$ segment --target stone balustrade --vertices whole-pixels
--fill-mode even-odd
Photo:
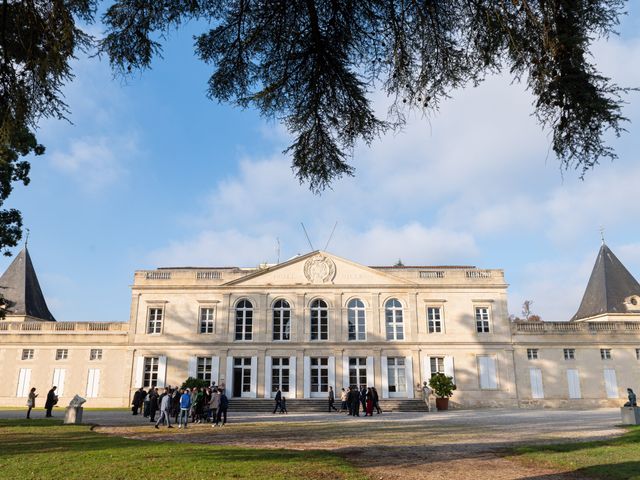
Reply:
[[[601,333],[619,333],[632,331],[635,332],[640,332],[640,322],[625,322],[619,321],[597,322],[550,322],[537,321],[533,322],[514,322],[512,325],[512,333],[517,334],[571,334],[582,333],[586,334]]]
[[[65,333],[63,334],[76,333],[83,334],[89,332],[108,332],[127,333],[130,325],[126,322],[20,322],[0,321],[0,334],[15,334],[21,332],[37,334],[41,333],[46,334]]]

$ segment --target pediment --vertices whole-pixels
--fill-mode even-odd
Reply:
[[[317,251],[300,256],[278,265],[260,270],[245,277],[227,283],[226,285],[260,286],[315,285],[319,286],[350,285],[411,285],[413,282],[336,256],[322,251]]]

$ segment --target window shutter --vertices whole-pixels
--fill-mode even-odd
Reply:
[[[536,399],[540,399],[544,398],[543,386],[542,379],[542,373],[541,369],[537,368],[530,368],[530,380],[531,386],[532,398]]]
[[[250,390],[249,395],[252,399],[257,397],[257,360],[257,356],[251,356],[251,367],[250,386]]]
[[[144,356],[140,356],[136,358],[135,381],[135,386],[134,384],[135,389],[139,389],[139,388],[143,387],[144,381]]]
[[[581,399],[581,391],[580,386],[579,373],[577,369],[567,369],[567,377],[569,393],[569,399]]]
[[[348,387],[349,385],[349,357],[347,356],[343,356],[343,364],[342,371],[343,387]]]
[[[264,394],[264,398],[271,398],[272,382],[272,360],[271,356],[265,356],[265,381]]]
[[[431,368],[430,357],[425,355],[422,359],[422,375],[423,381],[421,382],[427,382],[428,385],[428,383],[431,377]]]
[[[158,373],[157,388],[164,388],[166,384],[166,377],[167,357],[165,356],[158,356]]]
[[[290,390],[288,394],[289,398],[297,398],[296,385],[296,379],[297,371],[296,364],[297,360],[296,356],[290,356],[289,364],[290,364],[289,376],[289,380]]]
[[[449,376],[453,378],[454,385],[455,383],[454,362],[453,356],[445,356],[444,359],[444,372],[446,376]]]
[[[62,369],[56,368],[53,375],[53,385],[57,387],[56,394],[61,397],[64,395],[64,387],[66,374],[66,370]]]
[[[30,385],[31,369],[26,368],[22,368],[19,372],[19,376],[17,389],[16,394],[17,397],[27,397],[30,390]]]
[[[406,382],[407,398],[414,398],[413,372],[413,357],[408,355],[405,359],[405,368]]]
[[[619,396],[618,388],[617,383],[616,373],[614,369],[604,369],[604,376],[606,393],[608,398],[618,398]]]
[[[371,387],[375,387],[374,365],[374,361],[373,356],[368,356],[366,359],[366,368],[367,382],[367,386]]]
[[[93,392],[93,385],[94,369],[89,369],[88,372],[86,391],[86,397],[88,398],[92,398],[94,397]]]
[[[311,376],[310,367],[310,357],[304,355],[303,362],[303,380],[304,384],[303,391],[303,398],[310,398],[310,390],[311,386],[310,381],[311,381],[310,376]]]
[[[219,383],[219,358],[218,356],[215,356],[211,357],[211,381],[213,385],[214,381],[217,386]]]
[[[335,382],[336,378],[335,373],[335,357],[331,355],[328,359],[328,379],[329,385],[334,387],[335,390]]]
[[[381,366],[382,386],[381,384],[382,392],[382,398],[385,399],[389,398],[388,374],[388,360],[386,356],[381,356]]]
[[[231,398],[233,394],[233,356],[226,356],[226,372],[225,387],[227,398]]]
[[[188,368],[187,377],[189,377],[196,378],[197,374],[197,357],[191,356],[188,360]]]
[[[480,382],[480,387],[483,389],[497,389],[497,379],[496,358],[489,356],[479,356],[478,359],[479,364]]]

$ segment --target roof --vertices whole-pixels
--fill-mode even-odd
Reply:
[[[23,315],[46,321],[56,321],[48,308],[37,278],[30,256],[26,246],[16,257],[4,273],[0,278],[0,294],[4,297],[6,306],[6,313],[16,315]]]
[[[640,285],[637,281],[612,252],[604,242],[600,249],[581,303],[577,313],[573,316],[572,321],[588,318],[603,314],[627,313],[627,308],[624,301],[633,295],[640,295]]]

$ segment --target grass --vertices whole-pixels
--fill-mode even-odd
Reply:
[[[231,447],[134,440],[104,435],[91,431],[88,426],[62,425],[59,420],[0,420],[0,470],[2,478],[41,479],[61,478],[70,479],[112,479],[185,478],[194,479],[227,478],[240,479],[244,478],[277,480],[282,479],[329,479],[360,480],[365,477],[340,457],[333,453],[324,451],[298,451]]]
[[[521,461],[527,464],[567,470],[577,474],[578,478],[584,477],[599,478],[610,480],[640,480],[640,426],[628,427],[628,431],[621,436],[610,440],[523,447],[514,449],[514,454],[511,458]]]

